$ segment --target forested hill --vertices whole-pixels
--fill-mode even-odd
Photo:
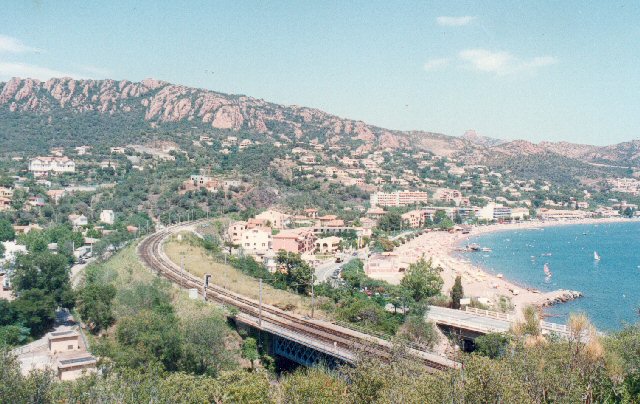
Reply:
[[[413,144],[413,138],[420,137],[426,140],[433,138],[436,143],[455,144],[458,140],[454,138],[422,132],[412,134],[379,128],[363,122],[340,118],[316,109],[296,106],[285,106],[242,95],[229,95],[207,90],[188,87],[150,79],[137,83],[128,81],[98,80],[51,79],[45,82],[32,79],[15,79],[0,84],[0,117],[2,121],[3,137],[15,134],[26,135],[24,126],[43,135],[76,136],[86,136],[88,131],[107,136],[111,136],[142,129],[157,129],[170,130],[178,127],[186,129],[196,128],[205,132],[212,130],[242,132],[257,134],[276,141],[282,139],[308,141],[315,139],[326,145],[347,143],[369,149],[376,147],[389,148],[408,147]]]
[[[558,142],[544,142],[537,144],[524,141],[505,142],[479,136],[469,131],[463,138],[422,131],[399,131],[381,128],[358,121],[338,117],[314,108],[281,105],[242,95],[231,95],[149,79],[139,82],[107,80],[77,80],[69,78],[56,78],[45,81],[15,78],[5,83],[0,83],[0,139],[6,150],[27,151],[57,145],[75,145],[89,143],[107,143],[113,145],[135,141],[141,132],[164,132],[178,134],[188,131],[216,134],[239,133],[256,137],[266,142],[284,141],[290,143],[316,141],[326,146],[339,146],[365,153],[382,149],[416,149],[446,156],[455,156],[469,162],[488,163],[497,158],[501,160],[526,156],[551,154],[574,161],[640,167],[640,140],[602,147]]]

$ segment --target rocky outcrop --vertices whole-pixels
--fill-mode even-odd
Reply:
[[[547,295],[545,300],[539,305],[542,307],[546,307],[565,302],[571,301],[583,297],[582,293],[578,291],[566,290],[562,289],[553,292],[549,295]]]
[[[308,134],[310,139],[322,134],[332,144],[353,140],[362,142],[367,145],[393,149],[407,147],[415,143],[414,138],[419,137],[418,148],[430,151],[431,146],[440,145],[443,138],[456,139],[426,132],[406,132],[387,130],[358,121],[340,118],[317,109],[297,106],[284,106],[245,96],[228,95],[208,90],[187,87],[152,79],[146,79],[138,83],[125,80],[77,80],[69,78],[56,78],[45,81],[15,78],[5,83],[0,83],[0,110],[5,109],[15,113],[24,112],[52,115],[70,112],[76,113],[95,112],[112,115],[118,113],[135,114],[155,128],[164,123],[184,121],[194,125],[199,123],[210,127],[237,131],[244,130],[290,140],[303,139]]]

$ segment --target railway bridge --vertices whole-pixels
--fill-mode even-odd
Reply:
[[[269,334],[271,343],[271,352],[306,366],[310,366],[322,362],[330,366],[338,362],[353,363],[360,352],[372,354],[382,358],[390,358],[393,345],[389,341],[322,320],[310,318],[290,313],[275,307],[238,294],[216,285],[205,285],[205,281],[183,271],[166,256],[163,247],[164,241],[171,235],[181,231],[192,229],[197,222],[189,222],[171,226],[150,235],[141,241],[138,247],[138,254],[142,262],[151,270],[166,278],[180,287],[199,290],[207,301],[213,301],[235,309],[238,313],[231,317],[237,322]],[[459,367],[458,363],[440,355],[409,347],[408,354],[425,363],[430,369],[439,370]]]

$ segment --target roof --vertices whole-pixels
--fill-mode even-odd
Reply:
[[[58,368],[65,368],[74,367],[80,365],[85,365],[96,364],[97,362],[96,358],[88,354],[84,354],[86,355],[75,357],[71,357],[64,359],[58,359]]]

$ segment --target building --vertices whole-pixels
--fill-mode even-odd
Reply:
[[[96,366],[97,362],[96,358],[87,353],[84,353],[71,356],[66,356],[58,358],[57,364],[57,378],[62,381],[74,380],[88,373],[94,373],[98,370]]]
[[[428,210],[413,210],[405,213],[401,215],[402,220],[404,225],[413,228],[420,228],[425,226],[428,218],[431,216]]]
[[[298,253],[314,252],[316,237],[314,233],[311,229],[301,228],[296,229],[291,229],[282,231],[274,236],[273,237],[273,249],[276,251],[283,250],[287,252]]]
[[[111,210],[102,210],[100,214],[100,221],[106,224],[108,224],[113,225],[115,221],[115,215],[113,211]]]
[[[251,255],[264,255],[271,249],[273,240],[272,232],[270,228],[254,228],[250,229],[246,229],[242,232],[241,241],[241,246],[244,252]]]
[[[422,204],[426,204],[428,200],[428,195],[426,192],[418,191],[408,191],[397,191],[389,193],[383,192],[378,192],[371,194],[370,199],[371,207],[382,206],[390,206],[395,207]]]
[[[66,191],[65,190],[61,190],[55,189],[57,190],[50,190],[46,192],[47,195],[51,202],[55,203],[53,204],[58,204],[61,198],[62,198],[66,195]]]
[[[14,191],[12,188],[4,187],[0,187],[0,197],[8,198],[10,199],[13,197]]]
[[[324,238],[318,239],[315,244],[316,244],[316,253],[329,254],[333,254],[337,252],[340,248],[341,238],[334,236],[330,236]]]
[[[75,152],[76,150],[77,155],[81,156],[90,154],[90,152],[91,146],[83,145],[85,146],[81,146],[75,147]]]
[[[0,196],[0,211],[6,211],[11,209],[12,205],[12,200],[9,198],[4,197]]]
[[[579,219],[583,219],[591,216],[591,213],[579,210],[565,210],[553,209],[541,208],[537,210],[537,217],[542,220],[558,220]]]
[[[80,336],[78,332],[73,330],[66,330],[64,331],[52,332],[48,334],[48,345],[49,351],[53,354],[72,351],[76,351],[80,349]]]
[[[123,147],[111,147],[110,150],[111,153],[118,154],[125,154],[126,149]]]
[[[228,238],[231,243],[239,245],[242,240],[242,234],[247,228],[247,222],[243,221],[237,221],[230,224],[227,233]]]
[[[438,188],[434,194],[434,198],[436,201],[449,203],[453,202],[457,205],[460,205],[463,198],[462,193],[458,190],[451,189],[445,188]]]
[[[290,221],[290,216],[275,210],[267,210],[255,216],[256,220],[257,219],[263,220],[268,222],[272,228],[277,229],[285,229],[288,225]]]
[[[66,173],[75,172],[75,162],[67,157],[45,156],[47,157],[36,157],[30,160],[29,165],[29,171],[33,172],[35,176],[41,176],[46,175],[50,172],[57,173]]]
[[[68,216],[69,220],[74,227],[80,227],[88,225],[88,219],[85,215],[81,214],[80,215],[74,214],[72,214]]]
[[[368,209],[366,213],[366,216],[371,219],[376,220],[380,219],[380,218],[386,214],[386,212],[381,208],[375,207],[371,207],[373,208]]]

